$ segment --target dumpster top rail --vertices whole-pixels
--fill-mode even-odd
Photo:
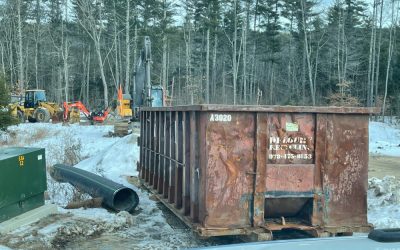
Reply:
[[[344,114],[348,113],[355,114],[376,114],[380,113],[381,109],[376,107],[349,107],[327,106],[297,106],[261,105],[230,105],[208,104],[202,104],[200,105],[184,105],[180,106],[160,107],[142,107],[141,110],[144,111],[207,111],[240,112],[281,112],[304,113],[333,113]]]

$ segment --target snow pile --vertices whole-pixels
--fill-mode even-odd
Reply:
[[[90,172],[95,173],[120,183],[123,182],[127,183],[125,176],[137,176],[136,165],[139,155],[139,148],[136,143],[136,136],[132,134],[119,140],[115,143],[104,149],[98,154],[93,157],[89,158],[78,163],[75,167],[77,167]]]
[[[385,176],[382,180],[377,178],[371,178],[368,182],[369,186],[368,193],[368,218],[369,222],[373,224],[377,228],[400,228],[400,182],[396,180],[394,176]]]
[[[385,155],[390,156],[396,156],[400,157],[400,128],[397,126],[379,122],[369,122],[369,152],[373,154]]]

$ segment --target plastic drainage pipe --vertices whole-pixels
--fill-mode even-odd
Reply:
[[[81,191],[88,193],[94,198],[100,197],[105,205],[116,211],[133,211],[139,203],[139,198],[135,191],[129,188],[105,178],[81,169],[61,164],[55,164],[49,171],[52,178],[59,182],[68,182]]]

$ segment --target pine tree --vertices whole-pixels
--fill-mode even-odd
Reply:
[[[10,125],[16,124],[16,120],[11,114],[11,112],[7,107],[10,101],[10,96],[9,91],[5,83],[4,77],[0,77],[0,130],[4,130],[5,129]]]

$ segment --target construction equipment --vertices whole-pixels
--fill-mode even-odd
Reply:
[[[129,120],[132,118],[132,114],[131,103],[132,99],[130,95],[131,94],[123,94],[121,85],[120,84],[118,89],[117,104],[117,109],[116,107],[117,114],[120,118],[125,120]]]
[[[138,119],[139,112],[139,108],[144,106],[149,107],[161,107],[165,106],[165,91],[163,87],[158,85],[152,85],[151,82],[151,42],[149,37],[145,35],[144,42],[144,47],[141,52],[138,62],[136,66],[135,81],[133,89],[133,102],[134,118]]]
[[[65,121],[69,121],[71,117],[71,116],[76,117],[76,109],[84,114],[87,119],[93,123],[95,122],[97,123],[101,123],[105,121],[106,120],[109,113],[109,108],[103,111],[97,112],[90,112],[85,106],[82,102],[78,101],[73,103],[65,102],[63,104],[64,109],[63,116],[63,120]],[[75,115],[70,115],[73,114]]]
[[[62,115],[62,108],[56,103],[48,102],[46,98],[46,94],[45,90],[36,89],[32,90],[25,90],[25,99],[22,105],[21,100],[8,104],[12,114],[20,120],[20,122],[25,122],[25,120],[29,120],[31,122],[49,122],[51,118],[54,121],[59,121]]]

